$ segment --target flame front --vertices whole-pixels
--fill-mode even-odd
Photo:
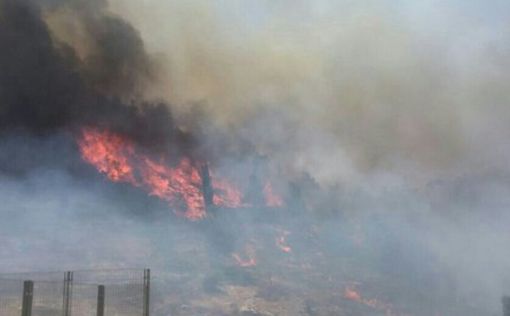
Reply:
[[[176,213],[192,220],[197,220],[206,217],[205,205],[201,189],[202,181],[198,168],[193,165],[189,159],[183,158],[175,168],[168,167],[164,162],[158,162],[143,154],[137,153],[133,143],[113,133],[88,128],[83,130],[82,137],[78,142],[83,159],[94,166],[111,180],[115,182],[125,182],[144,189],[151,195],[159,198],[169,203]]]
[[[235,186],[230,183],[225,179],[221,179],[215,176],[212,176],[212,186],[214,191],[213,200],[213,204],[231,208],[236,208],[244,206],[242,201],[243,195]]]
[[[364,298],[353,286],[349,286],[344,289],[343,297],[348,300],[356,302],[370,307],[377,310],[384,311],[386,316],[397,316],[398,314],[394,312],[391,304],[382,302],[376,299],[370,299]]]
[[[97,168],[99,172],[103,173],[110,179],[116,182],[120,181],[135,184],[133,169],[129,160],[134,154],[134,147],[128,142],[114,134],[106,133],[101,133],[95,130],[86,130],[78,142],[83,159]]]
[[[182,159],[176,168],[170,168],[160,163],[156,163],[145,156],[144,163],[141,169],[141,173],[144,183],[149,190],[149,194],[168,202],[178,213],[178,215],[184,215],[187,219],[197,220],[206,217],[205,204],[201,189],[202,182],[201,177],[197,168],[193,166],[190,160],[186,158]],[[180,205],[183,201],[186,206],[184,210]]]
[[[155,196],[168,203],[177,215],[186,217],[191,220],[198,220],[206,217],[206,207],[203,192],[203,181],[200,169],[191,159],[185,157],[174,167],[169,167],[164,158],[154,159],[145,154],[138,152],[134,143],[113,133],[93,128],[83,128],[81,138],[77,140],[82,157],[85,161],[96,167],[99,172],[106,175],[111,181],[127,183],[144,190],[151,196]],[[243,201],[243,194],[228,180],[212,173],[211,178],[211,185],[213,189],[213,196],[212,201],[215,206],[220,207],[235,208],[247,206]],[[282,199],[272,192],[271,184],[267,182],[264,192],[266,196],[266,204],[271,207],[283,205]]]

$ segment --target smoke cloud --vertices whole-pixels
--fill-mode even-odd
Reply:
[[[188,112],[191,105],[200,104],[215,123],[247,142],[254,143],[258,150],[279,158],[284,164],[313,175],[317,181],[327,183],[362,181],[365,174],[391,172],[420,180],[463,172],[487,166],[504,168],[508,150],[502,148],[501,141],[509,131],[504,127],[509,114],[505,105],[508,100],[507,54],[509,44],[504,19],[506,4],[499,2],[489,9],[478,2],[467,5],[452,1],[440,5],[431,0],[416,4],[379,2],[317,1],[313,3],[277,1],[252,4],[229,1],[213,4],[206,1],[152,1],[147,2],[127,1],[111,1],[111,9],[126,16],[140,31],[149,51],[158,56],[166,68],[159,95]]]

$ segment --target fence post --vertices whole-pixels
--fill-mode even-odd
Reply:
[[[99,285],[98,287],[97,306],[97,316],[104,316],[105,298],[105,286],[103,285]]]
[[[210,213],[214,211],[214,207],[213,198],[214,194],[211,182],[211,177],[208,165],[207,163],[206,163],[201,166],[200,172],[201,170],[202,185],[202,189],[204,201],[204,204],[207,212]]]
[[[145,269],[144,271],[143,298],[143,316],[149,316],[150,314],[150,310],[149,306],[150,300],[150,269]]]
[[[33,295],[34,284],[33,281],[24,281],[23,289],[22,310],[21,316],[31,316],[32,313]]]
[[[63,316],[71,316],[72,302],[72,288],[73,276],[73,272],[67,271],[69,272],[65,272],[64,278],[63,299]]]
[[[502,298],[503,308],[503,316],[510,316],[510,296],[505,296]]]

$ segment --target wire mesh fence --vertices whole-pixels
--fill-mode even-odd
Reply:
[[[94,270],[67,272],[33,273],[0,274],[0,316],[122,316],[149,316],[150,270],[126,270]]]
[[[17,316],[21,315],[22,297],[23,285],[23,281],[5,279],[7,280],[0,280],[0,315],[11,316]]]
[[[31,315],[43,316],[58,315],[63,315],[62,296],[63,290],[63,286],[62,282],[39,281],[33,283],[32,311]]]

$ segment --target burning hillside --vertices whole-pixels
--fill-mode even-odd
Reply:
[[[419,316],[467,316],[496,315],[501,295],[510,291],[510,205],[509,84],[507,5],[503,0],[489,6],[480,0],[461,5],[459,1],[406,3],[350,1],[229,1],[183,0],[0,0],[0,245],[0,270],[69,270],[96,268],[151,267],[155,275],[155,315],[312,316],[406,315]]]
[[[124,182],[147,191],[150,195],[155,196],[169,203],[170,207],[178,214],[192,220],[198,220],[207,217],[206,206],[213,207],[238,208],[249,206],[244,200],[244,196],[241,191],[225,178],[220,177],[209,170],[207,162],[196,162],[184,156],[173,168],[165,157],[160,157],[156,160],[137,151],[134,143],[108,131],[100,131],[96,129],[86,128],[78,140],[83,159],[94,166],[110,180],[116,182]],[[274,193],[271,183],[267,180],[263,190],[266,207],[279,207],[283,205],[283,199]],[[212,192],[212,199],[206,196],[206,192]]]

